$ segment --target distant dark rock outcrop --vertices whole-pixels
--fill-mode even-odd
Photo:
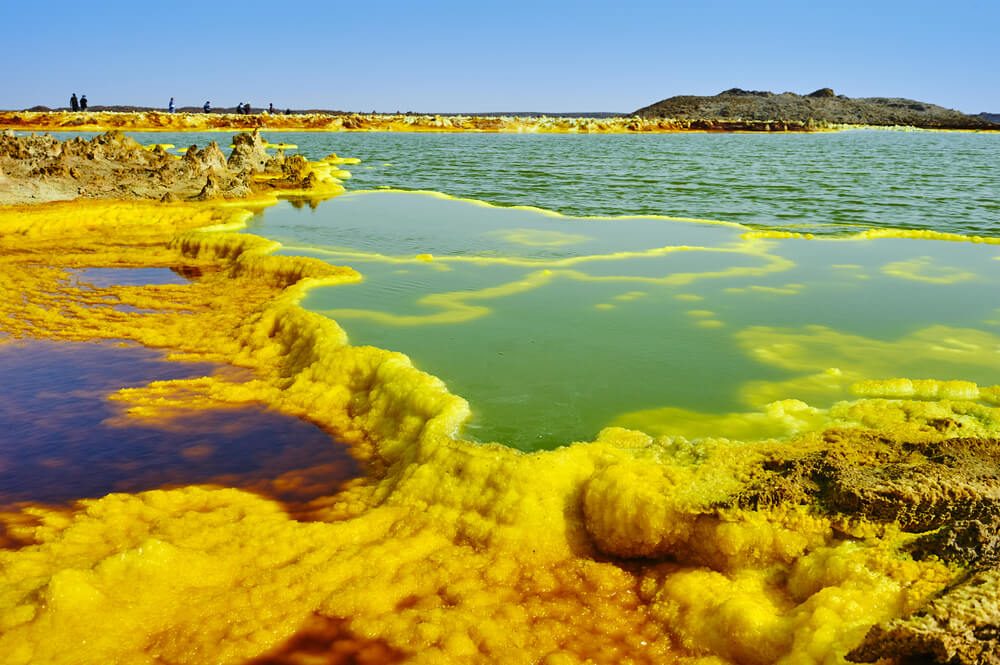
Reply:
[[[832,88],[822,88],[806,95],[811,98],[830,98],[836,96]]]
[[[990,113],[984,112],[977,115],[988,122],[1000,125],[1000,113]]]
[[[775,122],[796,123],[808,126],[841,125],[911,126],[925,128],[956,129],[997,129],[998,118],[991,114],[969,115],[929,103],[900,98],[849,98],[835,93],[832,88],[822,88],[805,95],[786,92],[778,94],[765,91],[751,91],[733,88],[714,96],[675,96],[635,111],[635,115],[645,118],[668,118],[681,120],[743,122]]]

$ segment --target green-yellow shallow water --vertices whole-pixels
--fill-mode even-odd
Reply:
[[[656,218],[568,218],[533,209],[496,208],[431,194],[375,192],[346,194],[315,209],[270,208],[253,224],[253,231],[284,242],[284,253],[310,255],[358,269],[364,281],[314,290],[303,305],[339,321],[354,343],[400,350],[472,403],[473,416],[466,435],[530,450],[590,439],[604,426],[617,425],[659,434],[756,438],[791,435],[813,424],[812,412],[856,395],[855,383],[900,377],[968,381],[989,385],[1000,373],[1000,266],[998,245],[906,236],[813,239],[754,232],[730,223]],[[786,400],[801,401],[779,408],[769,405]]]

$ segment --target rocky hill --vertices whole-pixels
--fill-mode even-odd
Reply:
[[[764,91],[751,91],[733,88],[714,96],[675,96],[635,111],[635,115],[645,118],[667,118],[689,120],[718,121],[789,122],[810,125],[848,125],[905,126],[945,129],[1000,129],[1000,125],[983,116],[973,116],[925,102],[899,98],[851,98],[836,94],[831,88],[823,88],[806,95],[787,92],[778,94]]]

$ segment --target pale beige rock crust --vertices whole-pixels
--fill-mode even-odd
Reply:
[[[111,131],[88,140],[77,138],[61,141],[49,135],[16,136],[10,131],[0,134],[0,205],[35,203],[82,198],[128,200],[147,199],[171,201],[243,198],[267,191],[309,189],[316,184],[309,161],[299,155],[287,157],[279,150],[273,155],[268,153],[265,143],[258,133],[236,135],[233,149],[228,158],[214,141],[201,150],[192,145],[182,156],[172,155],[158,145],[150,149],[117,131]]]

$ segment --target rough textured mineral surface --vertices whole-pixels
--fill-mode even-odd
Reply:
[[[956,586],[921,610],[907,617],[891,621],[872,629],[861,645],[848,654],[847,659],[853,662],[874,662],[881,658],[895,658],[896,662],[913,663],[937,663],[955,665],[992,665],[1000,663],[1000,605],[996,602],[1000,595],[1000,571],[994,568],[974,575]]]
[[[169,201],[183,200],[238,199],[273,190],[320,190],[328,179],[330,160],[311,164],[300,156],[286,157],[282,151],[270,156],[266,143],[257,132],[234,137],[234,149],[228,158],[214,141],[202,149],[192,145],[181,156],[171,154],[161,146],[145,147],[118,131],[111,131],[90,139],[77,138],[61,141],[49,135],[17,136],[8,130],[0,134],[0,205],[86,198],[126,200],[147,199]]]

